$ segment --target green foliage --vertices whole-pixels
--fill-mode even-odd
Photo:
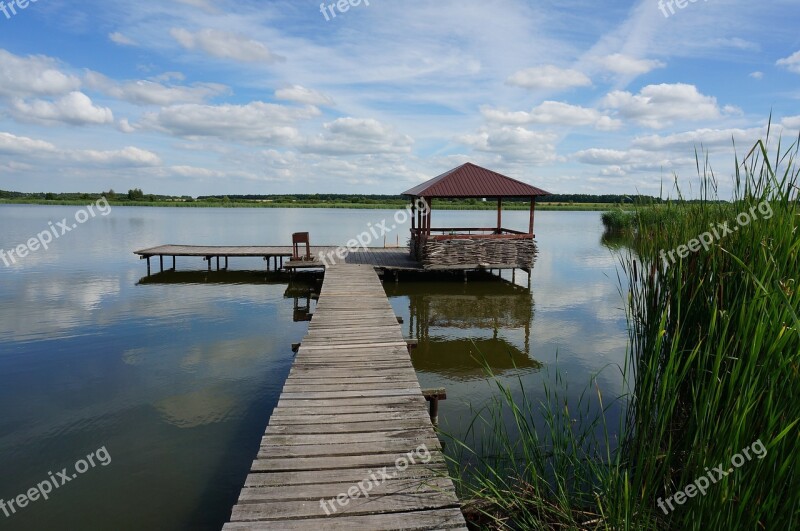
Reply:
[[[473,430],[486,430],[487,446],[474,451],[465,441],[455,441],[462,451],[456,465],[471,456],[478,466],[461,472],[459,486],[462,497],[471,498],[485,529],[674,529],[698,531],[710,529],[797,529],[800,518],[800,347],[800,208],[798,197],[800,169],[795,165],[798,144],[770,158],[763,142],[758,144],[737,171],[736,200],[728,204],[706,196],[695,202],[680,201],[656,207],[637,205],[632,213],[609,212],[603,219],[607,226],[634,227],[621,264],[630,282],[627,295],[631,355],[622,369],[632,394],[617,398],[627,403],[624,425],[611,434],[604,417],[611,402],[599,394],[591,406],[586,392],[576,406],[558,397],[558,390],[546,389],[547,400],[539,405],[499,384],[499,399],[475,418]],[[768,451],[762,459],[754,458],[696,495],[666,514],[658,505],[719,465],[728,470],[733,456],[760,439]],[[734,221],[740,212],[762,212],[757,219],[672,265],[663,260],[660,252],[686,244],[714,224]],[[708,167],[700,177],[705,192],[717,189]]]
[[[636,212],[623,210],[620,208],[613,210],[604,212],[601,217],[601,219],[607,231],[618,233],[632,230],[636,224]]]
[[[127,198],[128,196],[128,200],[133,201],[139,201],[144,199],[144,194],[142,190],[138,188],[136,188],[128,191]]]
[[[737,198],[732,204],[705,200],[691,205],[668,205],[666,216],[650,217],[640,209],[638,233],[625,267],[631,280],[630,315],[633,358],[635,365],[635,392],[628,412],[625,457],[629,464],[631,488],[649,500],[669,496],[702,475],[705,467],[730,462],[731,456],[760,438],[770,451],[763,460],[751,461],[708,491],[663,518],[668,526],[678,529],[795,529],[800,515],[800,464],[796,452],[800,414],[800,292],[798,286],[800,271],[800,208],[796,194],[799,170],[795,164],[798,144],[770,159],[764,143],[758,143],[742,167],[737,159]],[[709,230],[711,224],[730,222],[733,227],[738,213],[756,211],[764,204],[774,213],[767,220],[765,214],[715,242],[708,251],[701,250],[671,265],[662,259],[661,250],[673,250]],[[703,174],[704,190],[716,189],[708,167]]]

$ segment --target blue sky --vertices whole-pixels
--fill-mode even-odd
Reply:
[[[734,139],[742,156],[765,133],[768,116],[773,113],[773,134],[794,140],[800,130],[800,7],[795,0],[748,1],[702,0],[659,5],[659,0],[632,2],[513,0],[460,1],[372,0],[342,12],[334,7],[322,13],[319,1],[167,0],[151,2],[41,0],[0,14],[0,189],[23,191],[125,191],[133,187],[164,194],[397,193],[468,160],[557,193],[658,193],[677,176],[685,192],[697,188],[694,149],[707,148],[723,197],[730,193]]]

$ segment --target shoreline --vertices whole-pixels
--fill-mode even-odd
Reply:
[[[315,203],[311,204],[234,202],[227,203],[213,202],[177,202],[123,201],[108,201],[112,207],[190,208],[248,208],[257,209],[261,208],[312,209],[386,210],[404,209],[407,203],[364,204],[352,203]],[[568,204],[558,203],[537,203],[536,211],[606,211],[615,208],[617,204],[583,203]],[[72,200],[1,199],[0,205],[75,206],[83,206],[97,199]],[[485,206],[479,205],[451,205],[435,203],[435,208],[439,210],[492,211],[496,210],[496,204],[488,201]],[[503,211],[528,211],[530,207],[526,204],[504,204]]]

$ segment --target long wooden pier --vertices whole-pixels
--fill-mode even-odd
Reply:
[[[317,307],[271,419],[226,530],[257,529],[294,530],[406,530],[467,529],[417,378],[398,322],[373,265],[342,264],[327,268]]]

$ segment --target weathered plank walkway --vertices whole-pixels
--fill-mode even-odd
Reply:
[[[336,265],[326,269],[319,302],[270,422],[226,530],[255,529],[298,530],[404,530],[467,529],[451,481],[447,476],[439,442],[432,426],[400,326],[372,265]]]

